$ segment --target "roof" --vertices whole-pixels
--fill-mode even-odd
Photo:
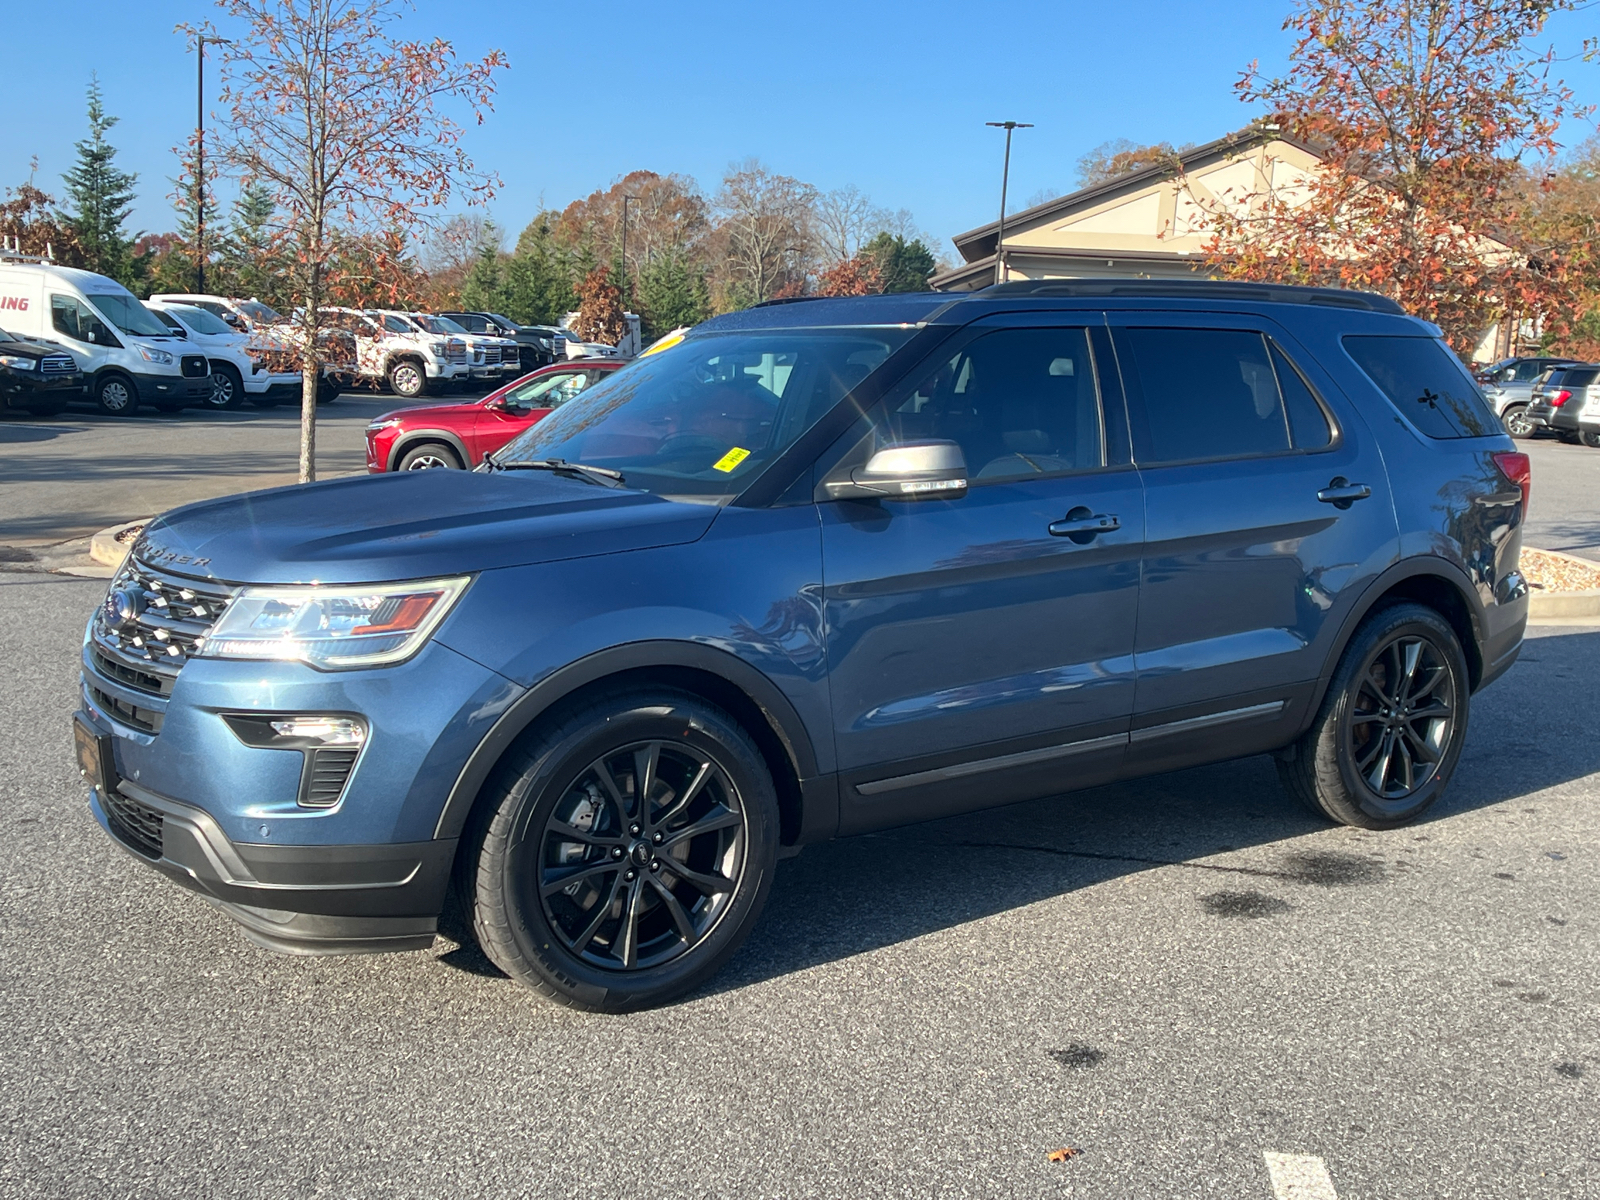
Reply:
[[[1202,279],[1058,279],[1013,281],[966,294],[974,299],[1001,299],[1031,297],[1065,297],[1080,298],[1113,297],[1234,300],[1264,303],[1308,304],[1406,315],[1405,310],[1391,298],[1375,293],[1343,289]]]
[[[696,327],[696,332],[724,332],[772,328],[908,325],[921,323],[940,308],[953,302],[947,293],[924,292],[850,297],[796,297],[714,317]]]
[[[1175,173],[1172,164],[1158,163],[1136,168],[1110,180],[1090,186],[1018,212],[1006,214],[1007,229],[1050,219],[1071,210],[1100,202],[1126,190],[1141,188]],[[1314,146],[1287,135],[1275,126],[1251,125],[1202,145],[1177,153],[1176,160],[1186,170],[1217,158],[1228,156],[1268,141],[1283,141],[1319,158],[1324,157]],[[1000,223],[996,220],[956,235],[952,240],[968,264],[994,254]]]

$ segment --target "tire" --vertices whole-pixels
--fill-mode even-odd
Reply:
[[[140,405],[136,386],[124,376],[113,374],[101,379],[95,387],[95,401],[100,411],[107,416],[121,417],[134,415]]]
[[[391,389],[397,396],[410,399],[424,395],[428,388],[428,380],[424,368],[414,360],[404,359],[392,364],[388,374],[388,382]]]
[[[1537,434],[1537,428],[1527,419],[1526,406],[1521,404],[1509,407],[1503,415],[1503,423],[1509,435],[1518,440],[1530,440]]]
[[[320,379],[317,394],[317,403],[320,405],[332,403],[339,398],[342,389],[338,383],[325,376]]]
[[[241,373],[230,363],[214,363],[211,376],[212,391],[206,402],[205,407],[222,410],[231,410],[239,408],[244,403],[245,393]]]
[[[1595,449],[1600,449],[1600,432],[1588,431],[1581,431],[1579,435],[1579,439],[1585,447]]]
[[[1278,758],[1277,768],[1284,788],[1315,812],[1339,823],[1367,829],[1392,829],[1414,820],[1443,794],[1460,756],[1470,713],[1469,677],[1465,658],[1454,630],[1435,610],[1412,602],[1381,609],[1366,619],[1346,648],[1312,728]]]
[[[776,863],[779,823],[776,795],[766,764],[750,737],[729,714],[691,694],[660,686],[634,691],[604,693],[547,724],[537,725],[515,743],[485,788],[469,828],[458,882],[480,944],[491,960],[515,980],[562,1004],[588,1011],[616,1012],[661,1004],[706,982],[739,947],[765,904]],[[649,813],[642,821],[632,797],[639,774],[651,776]]]
[[[446,444],[437,442],[425,442],[409,448],[401,457],[395,467],[397,471],[421,470],[442,468],[453,469],[462,469],[464,465],[455,451]]]

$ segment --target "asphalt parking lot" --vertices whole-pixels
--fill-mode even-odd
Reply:
[[[104,585],[42,574],[0,576],[0,618],[8,631],[0,794],[13,833],[0,844],[0,1110],[0,1193],[7,1196],[1092,1197],[1273,1197],[1265,1154],[1315,1155],[1336,1190],[1280,1194],[1369,1200],[1600,1196],[1600,750],[1591,733],[1600,630],[1541,629],[1512,673],[1477,698],[1467,753],[1445,804],[1414,828],[1383,835],[1327,827],[1292,807],[1261,758],[811,848],[782,866],[768,912],[747,946],[708,990],[663,1010],[607,1019],[560,1010],[497,976],[471,947],[371,958],[288,959],[246,944],[223,915],[161,879],[103,838],[86,809],[69,735],[81,625]]]
[[[707,990],[662,1010],[606,1019],[558,1009],[500,977],[471,945],[377,958],[288,959],[246,944],[228,919],[111,845],[90,818],[70,752],[79,637],[104,583],[39,573],[0,574],[8,686],[0,691],[0,796],[13,833],[0,844],[0,1196],[1079,1197],[1274,1197],[1353,1200],[1600,1196],[1600,751],[1592,731],[1600,629],[1537,628],[1517,668],[1475,699],[1467,751],[1445,802],[1417,826],[1385,835],[1330,827],[1302,813],[1280,791],[1269,759],[1251,759],[811,848],[781,866],[769,910],[747,945]],[[88,470],[95,495],[177,482],[201,489],[292,472],[293,415],[0,423],[9,450],[0,540],[110,523],[100,498],[53,511],[41,492]],[[1599,451],[1536,442],[1532,543],[1600,557]],[[203,471],[174,450],[166,483],[143,478],[162,438],[239,439]],[[336,405],[324,427],[333,457],[392,396]],[[1287,1191],[1273,1155],[1307,1156],[1315,1190]],[[57,424],[69,432],[31,442],[12,435]],[[256,475],[225,469],[242,446]]]

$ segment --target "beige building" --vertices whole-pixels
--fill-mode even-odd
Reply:
[[[1322,159],[1308,146],[1265,127],[1250,128],[1181,153],[1182,179],[1176,165],[1152,165],[1007,216],[998,275],[1008,280],[1105,277],[1142,278],[1209,277],[1203,249],[1209,238],[1206,211],[1248,206],[1250,198],[1271,194],[1290,201],[1320,167]],[[976,290],[996,282],[997,222],[990,222],[953,238],[964,263],[934,276],[929,282],[936,290]],[[1487,332],[1472,358],[1487,362],[1509,354],[1510,332],[1498,326]]]

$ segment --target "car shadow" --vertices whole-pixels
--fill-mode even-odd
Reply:
[[[1276,903],[1261,889],[1281,885],[1339,887],[1381,884],[1389,874],[1387,846],[1401,846],[1426,828],[1495,805],[1524,801],[1537,792],[1600,772],[1600,740],[1589,736],[1592,681],[1600,672],[1600,630],[1539,629],[1526,643],[1522,659],[1505,677],[1474,697],[1467,745],[1445,798],[1413,827],[1376,835],[1357,852],[1304,838],[1332,828],[1283,792],[1270,756],[1236,760],[811,846],[779,866],[766,910],[743,948],[712,981],[689,998],[718,994],[923,937],[1149,869],[1175,867],[1192,873],[1208,907]],[[470,941],[441,960],[478,975],[499,975]],[[464,938],[458,917],[451,934]]]

